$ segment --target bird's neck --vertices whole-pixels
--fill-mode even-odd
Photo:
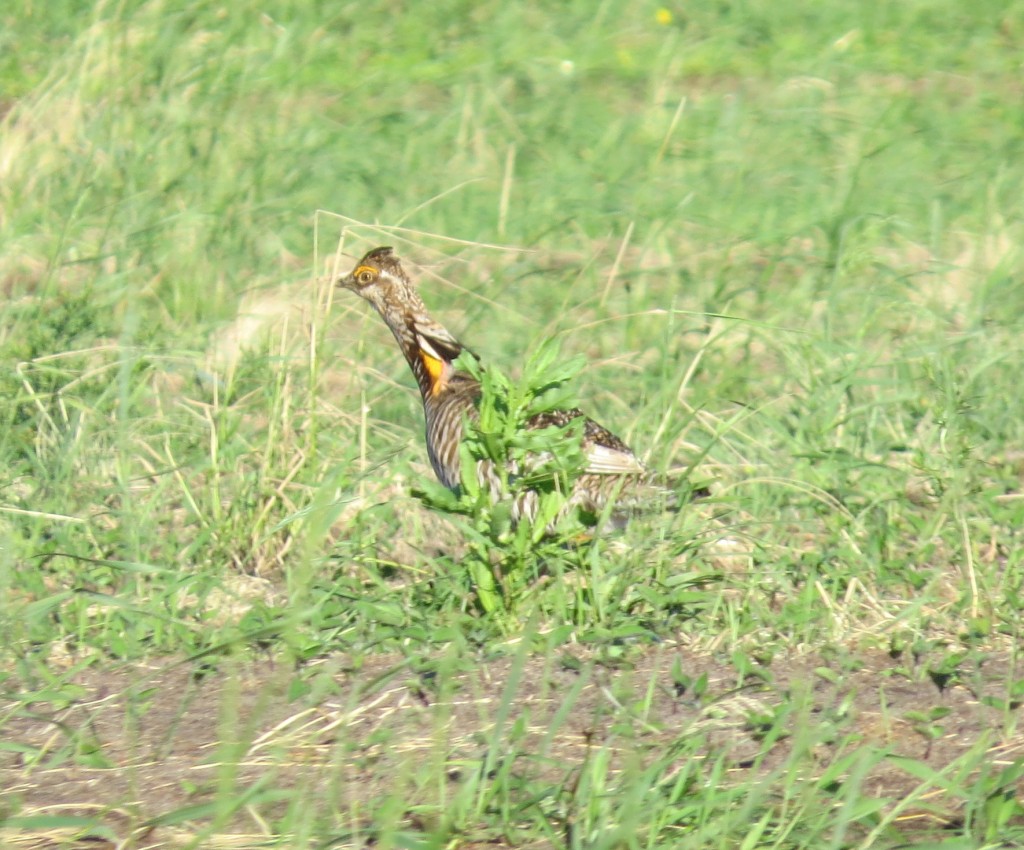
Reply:
[[[430,400],[442,391],[455,371],[453,363],[462,351],[462,346],[448,330],[429,315],[421,299],[413,293],[414,297],[407,300],[399,311],[382,311],[383,317],[396,339],[415,378],[424,401]]]

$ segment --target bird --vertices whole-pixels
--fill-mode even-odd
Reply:
[[[446,488],[458,493],[461,481],[460,447],[465,421],[475,419],[482,388],[477,378],[454,364],[463,352],[472,353],[451,332],[430,315],[416,287],[391,247],[381,246],[367,252],[348,274],[338,276],[336,285],[353,292],[369,302],[390,329],[418,385],[425,416],[427,454],[436,477]],[[524,425],[529,429],[577,425],[584,463],[558,518],[574,509],[592,517],[600,516],[610,501],[613,524],[620,528],[626,518],[651,500],[673,505],[676,494],[657,483],[651,471],[620,438],[576,408],[552,410],[533,415]],[[536,518],[538,499],[536,491],[527,491],[512,507],[512,522]],[[499,492],[499,476],[491,461],[479,460],[476,480],[488,484],[493,496]]]

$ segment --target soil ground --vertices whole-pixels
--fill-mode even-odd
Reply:
[[[269,660],[228,669],[223,663],[197,679],[194,663],[86,671],[78,676],[81,698],[59,710],[7,700],[0,704],[7,747],[0,754],[0,810],[14,815],[85,816],[109,828],[86,836],[60,829],[10,831],[0,839],[6,846],[113,846],[133,834],[133,846],[174,845],[195,837],[186,809],[202,820],[212,813],[192,808],[214,800],[227,781],[239,792],[264,781],[318,795],[335,812],[362,812],[389,793],[415,801],[423,770],[432,765],[457,784],[463,768],[483,761],[501,706],[510,706],[505,737],[517,756],[515,769],[525,781],[566,788],[594,752],[608,752],[613,770],[665,757],[683,736],[701,735],[706,758],[722,756],[737,781],[795,763],[812,779],[853,748],[877,748],[921,762],[938,771],[981,745],[983,762],[997,766],[1024,755],[1017,707],[994,708],[991,698],[1005,699],[1008,657],[989,653],[967,677],[937,678],[881,651],[843,658],[808,655],[774,660],[764,672],[739,681],[734,666],[688,649],[662,646],[632,648],[618,666],[599,662],[580,647],[566,648],[558,658],[528,658],[513,689],[505,688],[517,669],[510,658],[482,661],[460,671],[418,672],[402,657],[377,657],[354,667],[342,656],[325,659],[305,671],[313,690],[290,700],[296,669]],[[921,784],[895,758],[874,762],[860,792],[896,804]],[[955,827],[961,816],[957,800],[936,792],[900,817],[907,830],[916,834]],[[269,838],[261,821],[242,806],[220,825],[221,847]],[[701,695],[674,685],[681,671],[694,682],[706,673],[708,685]],[[784,705],[794,710],[779,723],[771,720]]]

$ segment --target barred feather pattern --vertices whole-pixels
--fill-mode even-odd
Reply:
[[[428,456],[437,477],[447,488],[455,490],[460,485],[461,471],[459,448],[462,438],[465,416],[473,416],[479,391],[479,386],[476,381],[464,373],[456,373],[453,382],[457,384],[438,396],[429,395],[423,398],[426,423],[426,439]]]
[[[392,332],[419,386],[425,414],[427,452],[434,472],[443,485],[455,491],[461,485],[459,448],[465,419],[474,417],[481,389],[478,381],[452,364],[465,348],[451,333],[431,317],[414,286],[390,247],[379,247],[367,253],[349,274],[338,279],[338,285],[357,293],[373,306]],[[539,414],[526,423],[528,428],[561,427],[583,416],[582,443],[586,464],[566,502],[565,511],[580,509],[598,515],[613,498],[613,524],[618,524],[631,513],[656,501],[667,507],[675,504],[674,493],[658,485],[649,471],[622,440],[577,409],[551,411]],[[476,472],[478,482],[496,498],[500,495],[500,478],[491,461],[479,461]],[[540,496],[529,490],[512,507],[512,519],[517,522],[524,517],[536,518]],[[514,476],[520,470],[508,470]]]

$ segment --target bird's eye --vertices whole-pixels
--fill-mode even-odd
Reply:
[[[376,275],[372,270],[364,269],[357,272],[356,277],[357,281],[362,284],[368,284],[372,282]]]

